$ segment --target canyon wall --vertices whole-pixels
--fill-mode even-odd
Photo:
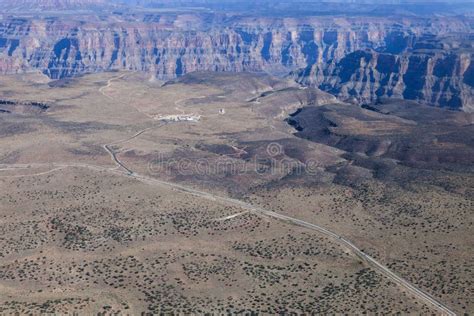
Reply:
[[[471,20],[467,18],[405,18],[401,21],[379,18],[259,18],[205,13],[199,14],[159,14],[94,16],[17,18],[4,17],[0,22],[0,73],[20,73],[37,69],[55,79],[91,72],[122,69],[147,72],[161,79],[168,79],[195,71],[264,71],[280,75],[291,74],[302,83],[319,87],[343,98],[354,97],[364,102],[372,102],[381,97],[398,97],[417,100],[435,105],[472,110],[474,74]]]
[[[360,102],[371,103],[381,98],[393,98],[413,100],[423,103],[456,109],[463,109],[470,112],[474,111],[474,66],[472,53],[466,52],[422,52],[407,52],[400,54],[393,54],[362,50],[347,54],[342,59],[333,61],[329,64],[320,64],[311,66],[296,73],[296,77],[299,82],[309,85],[316,86],[343,99],[355,98]]]

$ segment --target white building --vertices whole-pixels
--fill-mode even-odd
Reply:
[[[178,115],[174,115],[160,116],[156,118],[158,120],[170,122],[174,122],[187,121],[195,122],[199,121],[201,117],[200,115],[188,114],[180,114]]]

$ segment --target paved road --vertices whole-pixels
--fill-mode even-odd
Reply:
[[[333,239],[353,252],[357,256],[385,276],[412,294],[428,304],[436,308],[442,315],[457,315],[450,309],[431,295],[413,285],[389,269],[361,250],[351,242],[343,237],[321,226],[304,221],[281,214],[255,206],[239,200],[225,197],[218,196],[181,185],[144,176],[133,173],[130,176],[134,178],[151,184],[155,183],[170,187],[188,193],[215,201],[219,201],[235,205],[245,209],[253,213],[267,216],[281,221],[313,230],[323,234]]]
[[[132,175],[133,173],[133,171],[127,167],[116,157],[116,153],[108,146],[110,145],[103,145],[103,148],[108,152],[111,157],[111,158],[117,166],[123,169],[128,173],[126,174]]]
[[[238,206],[253,213],[273,218],[290,224],[299,226],[316,231],[329,237],[350,250],[363,261],[397,284],[423,301],[432,306],[443,315],[456,315],[453,311],[429,294],[413,285],[364,252],[347,239],[321,226],[304,221],[268,210],[261,208],[239,200],[215,195],[178,184],[144,176],[136,173],[119,160],[114,152],[109,146],[115,144],[122,143],[130,140],[153,128],[161,127],[163,125],[158,125],[141,131],[128,138],[104,145],[102,146],[109,154],[114,163],[125,171],[84,164],[48,164],[55,169],[49,171],[59,170],[64,167],[83,167],[110,172],[120,175],[124,175],[149,184],[154,184],[168,187],[197,196],[216,201]],[[119,79],[120,77],[110,79],[105,88],[110,86],[112,80]],[[8,164],[3,166],[8,168]],[[105,95],[102,89],[101,93]]]
[[[231,198],[219,196],[182,185],[153,178],[138,174],[129,169],[121,162],[116,157],[110,149],[107,149],[114,161],[122,167],[125,171],[103,167],[95,165],[79,164],[30,164],[33,166],[49,166],[55,168],[50,171],[59,170],[66,167],[79,167],[108,172],[118,175],[130,177],[142,182],[152,185],[158,185],[168,187],[183,192],[204,198],[214,201],[238,206],[257,215],[261,215],[276,219],[287,223],[303,227],[316,231],[329,237],[350,250],[363,261],[400,286],[429,305],[433,306],[437,310],[444,315],[457,315],[450,309],[431,295],[413,285],[389,269],[361,250],[351,242],[345,238],[321,226],[304,221],[268,210],[261,208],[239,200]],[[31,165],[6,165],[5,163],[0,170],[17,170],[22,167],[26,168]],[[108,148],[106,144],[103,148]]]
[[[118,167],[123,169],[130,175],[134,173],[134,172],[125,165],[117,158],[116,154],[110,146],[118,144],[127,142],[137,137],[150,130],[162,127],[163,125],[167,125],[165,121],[164,123],[143,129],[132,136],[127,138],[116,141],[112,143],[103,145],[103,148],[108,152],[111,157],[111,158]]]
[[[416,287],[377,261],[372,257],[366,254],[351,242],[343,237],[336,234],[320,226],[303,221],[270,211],[260,209],[258,212],[274,218],[317,231],[330,237],[331,237],[344,246],[350,249],[354,254],[374,268],[397,284],[401,286],[422,300],[433,306],[443,314],[448,315],[456,315],[455,312],[450,309],[431,295]]]

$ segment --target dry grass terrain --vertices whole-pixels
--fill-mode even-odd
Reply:
[[[347,312],[399,310],[409,312],[429,311],[425,307],[399,290],[396,285],[362,264],[351,254],[332,241],[311,232],[247,213],[230,220],[223,220],[225,216],[242,212],[241,209],[198,198],[163,187],[149,185],[101,171],[91,171],[78,168],[69,168],[59,172],[37,176],[18,178],[2,178],[0,183],[2,190],[2,246],[0,274],[2,296],[1,309],[3,313],[20,312],[123,312],[138,313],[144,311],[154,312],[253,311],[272,313],[291,311]]]
[[[437,311],[369,265],[336,240],[314,231],[256,213],[235,204],[198,195],[158,181],[165,181],[226,197],[231,197],[331,229],[346,238],[391,269],[458,312],[472,312],[473,270],[472,245],[473,176],[470,158],[458,158],[472,149],[469,137],[447,137],[458,126],[472,126],[472,117],[460,113],[446,118],[439,131],[436,164],[425,159],[418,165],[419,151],[401,152],[393,144],[408,142],[419,126],[429,132],[425,117],[413,117],[389,103],[376,111],[340,103],[329,95],[314,89],[305,89],[292,82],[254,74],[190,74],[172,82],[150,81],[138,74],[125,72],[97,74],[54,82],[35,74],[0,78],[0,187],[0,313],[119,313],[130,314],[172,312],[348,313],[402,313],[431,314]],[[296,120],[309,106],[326,113],[310,112],[315,121],[330,125],[324,138],[318,128],[303,136],[293,128],[303,124]],[[192,115],[200,118],[195,122],[170,122],[159,119],[171,115]],[[401,140],[390,138],[396,133],[409,136]]]

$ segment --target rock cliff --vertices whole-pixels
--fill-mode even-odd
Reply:
[[[297,80],[303,83],[319,87],[343,99],[356,98],[359,102],[370,103],[383,98],[395,98],[413,100],[428,104],[432,104],[450,108],[463,109],[470,112],[474,111],[474,66],[472,53],[464,52],[405,52],[401,54],[380,53],[373,51],[361,51],[346,54],[342,59],[324,64],[314,65],[297,73]]]
[[[388,19],[373,17],[367,19],[324,17],[284,18],[246,17],[241,15],[204,13],[200,14],[129,14],[117,13],[106,16],[93,16],[16,18],[6,17],[0,20],[0,73],[17,73],[38,69],[54,79],[91,72],[121,69],[147,72],[161,79],[168,79],[195,71],[262,71],[283,75],[291,72],[298,81],[321,88],[344,98],[355,97],[368,103],[382,97],[398,97],[417,100],[436,105],[457,108],[471,109],[474,80],[474,66],[472,62],[471,18],[420,18]]]

